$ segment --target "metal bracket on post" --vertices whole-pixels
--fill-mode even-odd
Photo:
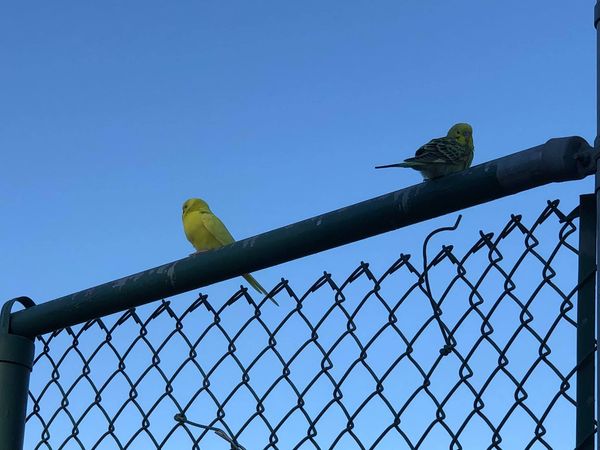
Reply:
[[[0,313],[0,449],[23,450],[25,423],[30,374],[32,369],[34,354],[34,343],[32,339],[10,333],[10,316],[13,305],[17,302],[27,308],[36,305],[29,297],[20,297],[4,303]]]

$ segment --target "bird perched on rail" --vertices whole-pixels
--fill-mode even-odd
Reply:
[[[213,214],[208,205],[204,200],[197,198],[192,198],[185,201],[182,208],[182,219],[185,234],[187,238],[196,249],[197,253],[214,249],[233,243],[235,240],[222,222],[217,216]],[[242,275],[246,280],[255,290],[264,295],[268,294],[267,292],[253,276],[249,274]],[[279,306],[277,302],[271,298],[274,303]]]
[[[466,123],[457,123],[451,127],[447,134],[447,136],[433,139],[419,148],[416,152],[414,157],[409,158],[400,163],[382,166],[377,166],[376,169],[394,167],[412,168],[420,172],[425,180],[441,177],[456,172],[469,168],[472,162],[474,154],[474,148],[472,132],[472,127]]]

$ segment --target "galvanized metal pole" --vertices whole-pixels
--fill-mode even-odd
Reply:
[[[576,450],[594,450],[595,378],[595,301],[596,253],[596,198],[594,193],[580,196],[579,216],[580,214],[579,233],[578,291],[577,304],[577,400],[576,427]]]
[[[4,305],[0,314],[0,449],[23,450],[26,411],[27,407],[29,380],[33,364],[34,350],[34,340],[17,335],[9,334],[9,324],[11,309],[15,302],[19,302],[27,307],[33,306],[33,302],[24,296],[10,301]]]
[[[35,336],[154,301],[234,277],[366,238],[549,183],[579,179],[591,174],[592,148],[581,137],[554,138],[544,144],[482,164],[461,172],[416,185],[252,237],[218,249],[188,257],[168,264],[82,291],[11,314],[11,332],[25,336]]]

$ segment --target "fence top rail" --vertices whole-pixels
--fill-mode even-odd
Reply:
[[[478,165],[464,171],[415,185],[242,240],[215,250],[191,256],[49,301],[11,314],[11,333],[27,336],[36,336],[208,285],[234,277],[356,241],[550,183],[581,179],[594,173],[596,157],[593,149],[582,137],[552,138],[544,144]]]

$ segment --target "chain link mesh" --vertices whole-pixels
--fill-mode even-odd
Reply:
[[[499,234],[480,232],[474,244],[460,253],[449,244],[430,255],[431,238],[452,238],[458,224],[432,232],[424,242],[422,258],[403,254],[380,276],[363,263],[342,283],[326,272],[301,295],[284,279],[272,291],[282,306],[273,308],[268,299],[257,302],[243,287],[225,302],[216,303],[202,294],[189,305],[164,301],[39,337],[31,383],[25,447],[39,449],[261,449],[436,449],[565,448],[574,447],[576,340],[577,237],[575,220],[559,211],[558,201],[552,201],[529,227],[519,215],[512,215]]]

